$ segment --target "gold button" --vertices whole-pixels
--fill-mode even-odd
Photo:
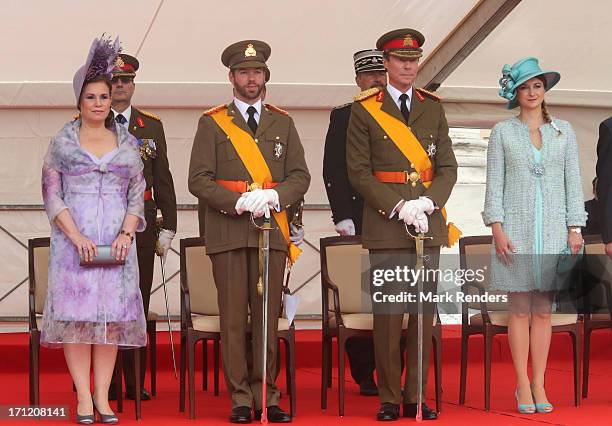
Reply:
[[[416,185],[416,182],[412,182],[411,186],[412,184],[412,187],[416,187],[417,183]]]
[[[383,210],[382,213],[381,211],[382,215],[386,215],[386,214]]]
[[[410,166],[413,170],[415,167],[416,166],[412,163],[411,162]]]
[[[228,139],[229,141],[230,138],[228,134],[226,137],[226,139]]]
[[[254,139],[257,144],[258,142],[258,138],[256,138]]]
[[[275,139],[278,140],[281,138],[278,136],[277,135]]]
[[[386,134],[385,136],[384,134],[383,139],[387,139],[388,138]]]

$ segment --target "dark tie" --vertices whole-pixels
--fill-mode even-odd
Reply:
[[[401,102],[400,107],[400,109],[406,123],[407,125],[409,122],[409,118],[410,112],[408,108],[407,103],[408,95],[406,94],[401,94],[399,98]]]
[[[249,127],[252,131],[255,136],[257,129],[258,125],[256,121],[254,116],[256,112],[256,111],[255,107],[251,106],[249,106],[247,110],[248,118],[247,123]]]
[[[128,121],[126,119],[122,114],[118,114],[115,118],[115,121],[118,123],[123,125],[124,124]]]

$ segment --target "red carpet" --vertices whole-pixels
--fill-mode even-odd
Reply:
[[[484,412],[482,353],[482,340],[473,337],[470,349],[470,363],[468,369],[468,393],[465,406],[458,406],[459,370],[459,329],[455,326],[447,326],[444,331],[443,352],[443,410],[436,425],[525,425],[533,424],[576,425],[597,425],[612,424],[612,393],[609,388],[612,377],[612,336],[608,330],[597,331],[593,333],[589,396],[578,409],[573,406],[571,347],[569,337],[555,336],[552,343],[547,382],[548,395],[556,410],[550,414],[518,415],[513,397],[514,381],[506,339],[502,337],[496,338],[492,376],[492,412]],[[329,392],[327,411],[320,410],[320,331],[299,331],[297,347],[297,414],[293,424],[344,425],[357,425],[374,424],[374,415],[378,407],[377,398],[359,396],[357,386],[351,381],[347,370],[346,414],[344,418],[337,417],[337,379],[334,371],[334,383]],[[187,414],[178,412],[178,383],[172,373],[168,334],[159,332],[158,337],[158,396],[152,401],[143,403],[141,424],[154,425],[189,424],[226,425],[231,405],[221,378],[221,396],[215,397],[212,392],[212,371],[209,378],[210,391],[201,391],[201,373],[196,373],[196,420],[190,421]],[[0,334],[0,351],[3,361],[0,365],[0,405],[25,405],[28,400],[28,334]],[[71,410],[70,424],[74,422],[75,399],[61,350],[49,350],[43,348],[41,352],[41,401],[42,405],[67,404]],[[120,424],[135,424],[133,402],[127,400]],[[5,421],[0,424],[39,425],[37,421]],[[285,388],[284,375],[280,375],[279,384],[284,393]],[[42,424],[66,424],[66,421],[46,421]],[[283,397],[281,405],[288,410],[288,399]],[[428,395],[433,395],[433,380],[430,380]],[[436,402],[430,398],[427,403],[433,407]],[[403,419],[401,423],[411,423],[415,420]]]

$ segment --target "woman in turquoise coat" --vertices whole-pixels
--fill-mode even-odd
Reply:
[[[516,394],[518,409],[521,413],[552,412],[553,406],[548,402],[544,386],[544,378],[551,336],[551,311],[553,294],[558,282],[556,265],[560,253],[569,248],[573,254],[577,254],[583,242],[580,230],[586,222],[576,137],[570,123],[549,116],[544,99],[544,94],[560,80],[560,73],[540,70],[537,58],[530,57],[515,63],[512,67],[505,65],[502,71],[500,95],[508,100],[508,109],[519,107],[520,111],[517,116],[499,123],[492,129],[487,158],[487,183],[483,215],[484,223],[492,229],[495,253],[492,257],[491,284],[492,289],[508,291],[509,302],[508,336],[517,379]],[[530,382],[527,370],[529,353],[531,353],[532,377]]]

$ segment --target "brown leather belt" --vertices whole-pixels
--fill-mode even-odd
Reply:
[[[430,168],[424,170],[419,173],[415,171],[410,172],[406,171],[391,172],[385,171],[374,171],[373,174],[380,183],[391,183],[406,184],[411,183],[414,187],[418,181],[424,182],[428,182],[432,181],[434,177],[434,170]]]
[[[247,181],[237,181],[223,180],[217,179],[216,183],[231,191],[235,192],[240,193],[248,192],[258,188],[261,189],[270,189],[275,187],[279,184],[274,182],[269,183],[265,183],[261,185],[254,183],[251,184]]]
[[[144,195],[144,199],[145,201],[152,200],[153,198],[153,192],[150,188],[149,190],[145,190]]]

